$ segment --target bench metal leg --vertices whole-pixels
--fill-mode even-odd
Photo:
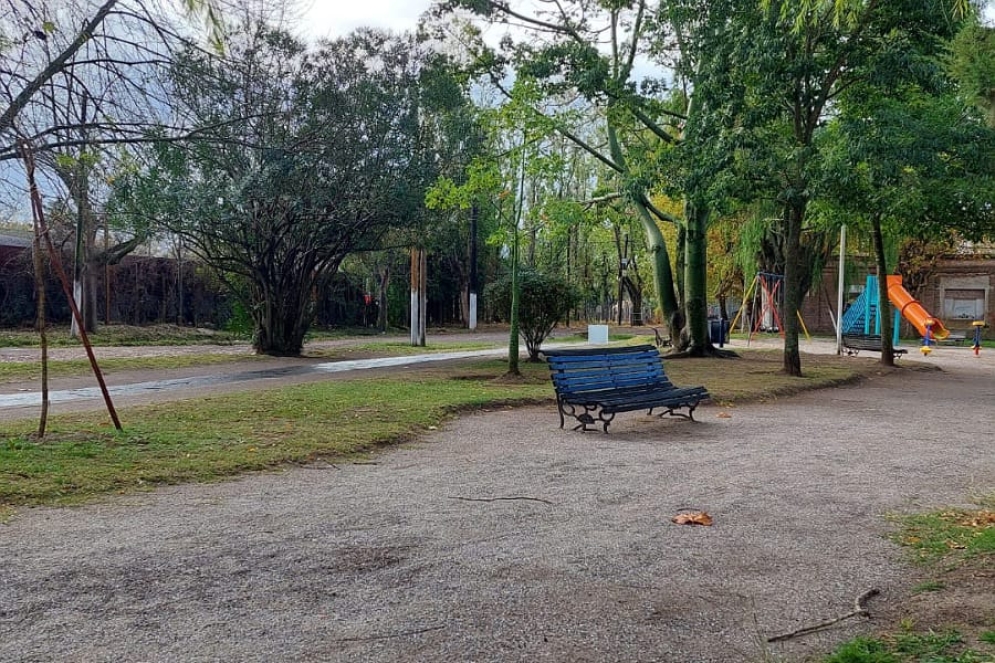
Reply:
[[[600,421],[604,423],[605,432],[607,432],[607,426],[614,417],[614,413],[606,420],[603,413],[599,413],[597,420],[592,414],[598,409],[597,406],[581,406],[558,400],[558,407],[560,418],[560,427],[564,428],[566,415],[575,418],[579,423],[571,430],[585,432],[590,432],[595,430],[589,427]]]
[[[685,419],[692,421],[696,421],[692,415],[698,404],[696,403],[692,405],[680,406],[673,408],[669,408],[665,411],[658,414],[657,416],[662,418],[663,416],[668,415]],[[677,410],[685,406],[688,410],[687,414],[677,411]],[[649,415],[653,415],[653,410],[657,408],[651,408],[648,413]]]

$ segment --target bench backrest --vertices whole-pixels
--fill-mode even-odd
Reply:
[[[558,394],[565,395],[610,389],[650,386],[666,388],[673,388],[664,371],[660,354],[654,346],[643,345],[621,348],[558,350],[545,352],[550,369],[553,383]]]

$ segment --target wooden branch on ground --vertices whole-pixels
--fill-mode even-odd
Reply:
[[[514,496],[487,498],[474,498],[455,496],[450,496],[450,499],[473,502],[486,502],[509,501],[531,501],[543,503],[549,505],[555,505],[555,503],[544,499],[524,496]]]
[[[869,617],[870,615],[864,605],[867,600],[879,593],[878,589],[872,588],[856,598],[854,604],[854,610],[839,617],[811,626],[806,627],[787,633],[767,638],[767,642],[778,642],[798,637],[822,630],[856,616],[860,616]]]

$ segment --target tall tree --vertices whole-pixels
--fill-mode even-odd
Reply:
[[[917,2],[915,7],[897,7],[890,18],[902,28],[883,22],[879,49],[862,65],[865,75],[840,96],[835,119],[821,138],[826,159],[827,195],[870,228],[879,280],[879,301],[887,301],[886,275],[893,271],[886,258],[885,239],[887,234],[927,240],[944,237],[953,232],[973,241],[995,232],[995,216],[989,202],[995,198],[995,133],[959,98],[940,61],[946,43],[957,26]],[[882,363],[893,364],[891,318],[882,315]]]
[[[808,222],[808,211],[816,193],[816,183],[828,176],[818,138],[846,90],[866,79],[870,73],[867,65],[890,38],[901,41],[917,30],[923,3],[899,1],[900,9],[893,3],[862,2],[859,8],[851,3],[841,12],[832,2],[746,4],[731,19],[732,28],[738,33],[724,71],[727,84],[711,88],[715,112],[733,120],[710,125],[717,131],[705,143],[725,151],[727,159],[718,179],[729,182],[737,196],[747,201],[766,201],[772,205],[780,246],[775,253],[783,259],[784,289],[783,327],[785,336],[783,370],[790,375],[801,375],[801,356],[799,351],[800,305],[820,256],[825,250],[824,234]],[[907,25],[892,18],[911,11]]]
[[[662,45],[674,37],[665,31],[672,24],[667,3],[633,2],[595,4],[579,1],[558,3],[529,12],[496,0],[452,2],[447,6],[462,5],[494,23],[512,25],[527,35],[516,43],[508,36],[509,61],[481,50],[481,60],[495,66],[493,81],[501,87],[504,63],[515,64],[517,81],[528,81],[543,94],[534,101],[532,111],[544,123],[546,132],[559,132],[619,175],[620,192],[629,202],[641,221],[653,267],[656,295],[675,339],[689,347],[692,354],[704,354],[710,350],[705,322],[704,229],[710,214],[702,196],[690,203],[687,268],[692,277],[683,279],[690,289],[684,295],[685,312],[676,286],[677,282],[660,223],[680,223],[684,220],[657,208],[651,201],[651,192],[664,186],[659,169],[648,157],[680,142],[694,105],[682,109],[666,102],[667,95],[663,77],[640,79],[635,70],[641,59],[656,58],[662,62],[671,54]],[[596,111],[603,140],[589,141],[578,128],[577,108],[581,103]]]
[[[419,79],[422,58],[410,38],[365,30],[324,45],[312,54],[289,35],[254,21],[231,38],[232,57],[223,60],[192,51],[175,71],[177,100],[202,129],[195,143],[158,145],[157,163],[129,185],[153,195],[135,197],[135,201],[153,199],[151,211],[166,228],[184,237],[187,245],[225,280],[254,322],[254,346],[260,354],[299,355],[314,314],[313,292],[322,290],[348,253],[375,248],[388,228],[419,222],[429,169],[421,141]]]
[[[951,44],[947,61],[950,72],[959,83],[962,95],[971,103],[975,104],[985,112],[988,126],[995,129],[995,28],[984,25],[976,18],[966,22]]]

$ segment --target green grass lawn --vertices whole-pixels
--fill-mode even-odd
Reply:
[[[224,363],[235,361],[251,361],[258,358],[252,355],[208,354],[154,357],[120,358],[101,358],[98,363],[102,371],[107,374],[117,371],[136,370],[165,370]],[[40,380],[41,370],[39,363],[29,362],[0,362],[0,383]],[[88,359],[49,361],[49,378],[59,378],[91,375],[91,369]]]
[[[246,339],[227,332],[173,325],[158,325],[141,327],[126,325],[102,326],[96,331],[87,335],[93,346],[128,346],[208,344],[227,345],[246,342]],[[32,329],[0,329],[0,347],[39,347],[39,333]],[[50,347],[80,347],[80,341],[72,337],[68,326],[50,327],[46,333]]]

